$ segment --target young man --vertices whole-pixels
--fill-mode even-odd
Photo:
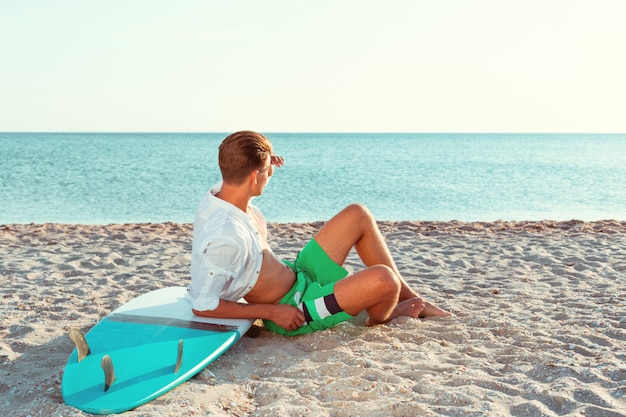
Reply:
[[[263,319],[267,329],[280,334],[293,336],[331,327],[365,310],[368,314],[367,325],[382,324],[400,316],[420,317],[450,315],[447,312],[424,301],[404,281],[369,210],[360,204],[350,205],[326,223],[301,251],[293,263],[280,260],[268,246],[266,222],[260,211],[250,203],[252,197],[261,195],[276,167],[283,166],[284,160],[273,153],[271,142],[258,132],[242,131],[228,136],[219,147],[219,163],[223,182],[208,192],[197,209],[194,227],[191,268],[192,282],[189,289],[194,314],[207,317]],[[350,276],[342,266],[353,246],[367,268]],[[242,297],[247,303],[237,303]]]

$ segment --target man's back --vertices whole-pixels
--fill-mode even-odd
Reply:
[[[194,225],[191,268],[192,282],[189,291],[194,300],[193,308],[197,310],[214,310],[221,299],[236,301],[248,294],[256,283],[262,269],[265,248],[267,244],[263,231],[258,229],[258,221],[253,223],[246,213],[229,203],[215,196],[219,189],[212,189],[204,198],[197,211]]]

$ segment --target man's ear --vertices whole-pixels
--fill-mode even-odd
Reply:
[[[256,170],[252,171],[249,177],[251,183],[256,184],[254,185],[258,184],[258,176],[260,171],[259,170]]]

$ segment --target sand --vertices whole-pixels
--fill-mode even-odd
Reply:
[[[380,225],[403,275],[426,299],[455,313],[453,317],[434,319],[399,318],[388,324],[367,329],[362,315],[333,329],[295,338],[287,338],[259,329],[257,337],[245,337],[216,362],[189,381],[152,402],[126,413],[130,416],[583,416],[599,417],[626,416],[626,222],[543,222],[476,223],[384,222]],[[44,224],[0,226],[0,416],[81,416],[88,415],[64,404],[60,389],[63,367],[74,346],[66,334],[74,326],[86,332],[112,310],[144,292],[167,286],[189,284],[191,225],[157,224],[93,226]],[[280,256],[293,257],[322,223],[306,224],[269,224],[273,247]],[[355,271],[362,266],[353,255],[347,265]]]

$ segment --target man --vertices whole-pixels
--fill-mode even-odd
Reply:
[[[382,324],[400,316],[420,317],[450,315],[447,312],[424,301],[404,282],[373,217],[367,208],[359,204],[350,205],[328,221],[301,251],[293,263],[280,260],[268,246],[266,221],[260,211],[251,204],[251,199],[262,194],[276,167],[283,166],[284,160],[273,153],[272,145],[266,137],[256,132],[242,131],[228,136],[220,145],[218,159],[223,182],[208,192],[197,209],[194,227],[191,268],[192,282],[189,289],[194,314],[207,317],[263,319],[266,328],[280,334],[293,336],[331,327],[365,310],[368,315],[367,326]],[[365,265],[365,269],[349,276],[342,266],[353,246]],[[238,302],[242,297],[247,303]]]

